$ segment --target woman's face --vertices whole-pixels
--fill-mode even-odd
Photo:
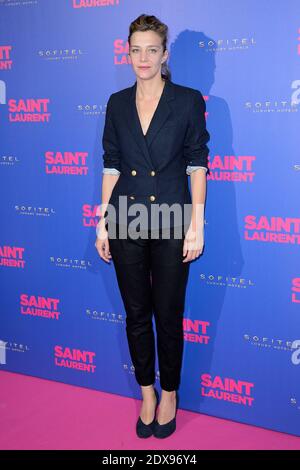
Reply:
[[[141,32],[134,32],[131,37],[129,51],[129,53],[134,71],[137,77],[144,79],[149,79],[161,72],[162,63],[167,60],[168,55],[168,51],[163,52],[163,49],[160,36],[155,31],[145,31]]]

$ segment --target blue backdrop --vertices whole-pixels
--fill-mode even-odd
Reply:
[[[207,128],[211,134],[204,253],[191,266],[184,317],[185,346],[181,388],[181,408],[293,434],[300,436],[300,229],[299,198],[300,4],[298,0],[186,1],[162,0],[152,1],[32,0],[0,0],[0,126],[1,214],[0,259],[1,282],[0,369],[44,378],[137,398],[141,397],[130,358],[125,331],[125,312],[119,292],[113,265],[101,260],[94,245],[97,210],[101,201],[102,155],[102,135],[107,101],[110,94],[133,84],[135,77],[127,57],[129,23],[142,13],[155,14],[170,27],[169,64],[174,82],[201,90],[207,105]]]

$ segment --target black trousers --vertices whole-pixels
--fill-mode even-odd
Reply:
[[[163,238],[163,230],[157,231],[158,239],[151,238],[152,232],[148,231],[148,240],[141,237],[133,239],[127,234],[127,238],[121,239],[119,235],[119,228],[117,224],[117,236],[109,239],[110,252],[114,263],[118,284],[126,313],[126,331],[131,359],[134,366],[136,379],[139,385],[145,386],[155,384],[155,341],[152,320],[154,312],[157,337],[157,346],[161,388],[167,391],[173,391],[179,389],[184,344],[183,323],[186,287],[189,273],[189,262],[183,263],[184,228],[181,226],[181,238],[176,239],[171,228],[170,238]]]

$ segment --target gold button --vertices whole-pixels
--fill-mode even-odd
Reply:
[[[154,201],[155,200],[155,196],[153,195],[151,195],[150,198],[151,201]]]
[[[132,170],[131,173],[134,177],[137,173],[136,170]]]
[[[155,176],[155,171],[152,170],[150,174],[152,175],[150,176]]]
[[[135,199],[135,196],[131,195],[130,198],[131,199]]]

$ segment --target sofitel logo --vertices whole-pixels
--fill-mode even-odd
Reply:
[[[248,49],[256,45],[256,43],[253,37],[249,38],[241,38],[219,39],[215,40],[199,41],[199,48],[209,52],[214,52],[216,51],[221,52],[225,51],[244,50]]]
[[[84,54],[81,49],[72,48],[72,49],[67,48],[65,49],[39,50],[38,53],[39,57],[49,61],[68,60],[77,60],[81,56]]]
[[[22,247],[0,246],[0,266],[10,267],[17,268],[24,268],[25,266],[24,251],[26,250]]]
[[[45,154],[45,169],[47,174],[74,175],[86,176],[88,173],[88,168],[87,164],[88,152],[82,152],[78,151],[76,152],[66,151],[62,152],[58,151],[47,151]]]
[[[18,215],[27,216],[49,217],[52,215],[55,215],[56,211],[52,208],[44,207],[37,206],[39,207],[28,205],[30,206],[22,205],[15,205],[15,210]]]
[[[201,395],[205,397],[210,397],[214,399],[226,401],[234,403],[245,406],[252,406],[254,399],[251,395],[253,394],[254,383],[241,380],[236,380],[232,378],[227,377],[223,378],[220,376],[215,376],[214,378],[209,374],[201,374]]]
[[[54,364],[59,367],[67,368],[82,371],[88,373],[94,373],[96,369],[95,360],[96,353],[91,351],[87,351],[74,348],[64,347],[57,344],[54,348]]]
[[[51,114],[48,112],[49,102],[50,102],[49,98],[29,98],[27,99],[9,99],[8,103],[9,117],[9,122],[49,122]]]
[[[210,338],[207,334],[208,327],[210,326],[210,322],[201,320],[184,319],[183,322],[184,336],[184,340],[187,342],[202,344],[208,344]]]
[[[95,309],[91,309],[87,308],[86,310],[86,314],[90,319],[95,320],[99,320],[111,323],[123,324],[125,320],[124,315],[120,314],[116,314],[112,312],[107,312],[99,311]]]
[[[216,274],[209,274],[201,273],[199,278],[203,281],[205,281],[207,285],[211,285],[215,286],[226,287],[242,288],[244,289],[248,287],[252,287],[256,284],[250,279],[220,275]]]
[[[76,108],[77,110],[85,116],[98,116],[103,115],[105,117],[107,104],[103,105],[99,105],[95,103],[91,103],[93,104],[78,104]]]
[[[273,216],[275,217],[261,216],[247,215],[244,220],[245,222],[245,229],[244,236],[246,240],[270,243],[300,244],[300,218],[295,218],[287,217],[285,218]]]
[[[208,175],[208,179],[216,181],[221,181],[240,182],[244,183],[253,182],[254,177],[255,173],[253,169],[253,165],[256,158],[255,156],[249,155],[233,156],[235,155],[224,156],[216,155],[209,163],[210,174]]]
[[[69,268],[73,269],[77,269],[86,270],[87,268],[92,266],[92,262],[81,259],[75,259],[64,257],[65,258],[51,256],[49,261],[57,267],[61,267],[69,269]]]
[[[11,155],[12,156],[7,155],[3,155],[1,156],[0,157],[0,165],[3,166],[12,166],[15,164],[20,162],[20,160],[18,158],[18,157]]]
[[[254,113],[268,113],[281,112],[279,113],[286,112],[294,112],[299,111],[297,107],[298,103],[292,101],[282,100],[275,100],[271,101],[254,101],[256,102],[248,101],[245,104],[245,109],[253,112]]]
[[[118,6],[119,4],[119,0],[73,0],[72,3],[73,8],[88,8],[99,7],[114,6]]]
[[[51,319],[58,320],[61,314],[58,309],[60,300],[55,298],[25,294],[20,294],[20,313],[23,315],[47,318]]]
[[[13,0],[0,0],[0,6],[18,7],[25,5],[27,9],[29,6],[33,6],[38,4],[38,0],[17,0],[19,1]]]
[[[11,54],[12,46],[10,45],[0,45],[0,70],[11,70],[12,66]]]
[[[244,340],[248,342],[252,345],[259,348],[270,349],[286,351],[291,351],[292,346],[292,342],[290,341],[277,338],[273,338],[255,335],[244,334],[243,336]]]

